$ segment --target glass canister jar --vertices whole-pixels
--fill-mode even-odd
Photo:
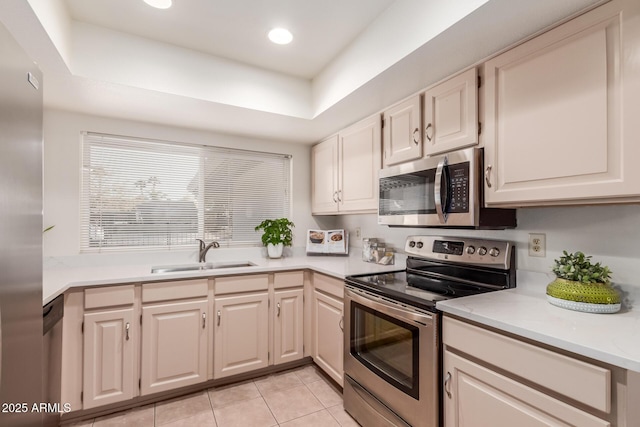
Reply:
[[[377,249],[377,239],[373,238],[363,238],[362,243],[363,243],[362,252],[362,260],[366,262],[374,262],[375,258],[374,259],[374,254]]]

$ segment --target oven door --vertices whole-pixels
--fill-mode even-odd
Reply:
[[[362,422],[369,420],[364,413],[374,417],[385,416],[385,410],[390,410],[411,426],[437,426],[438,417],[439,351],[438,337],[439,315],[388,301],[366,291],[347,286],[345,290],[345,386],[344,399],[345,409]]]

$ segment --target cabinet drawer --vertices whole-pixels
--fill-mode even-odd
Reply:
[[[313,273],[313,284],[314,288],[322,291],[328,294],[336,297],[342,299],[344,298],[344,281],[339,279],[317,273]]]
[[[607,369],[545,349],[453,319],[445,317],[443,323],[443,340],[446,348],[454,348],[471,355],[501,369],[598,410],[609,413],[611,409],[611,371]]]
[[[274,288],[277,289],[296,287],[300,287],[304,285],[303,271],[291,271],[289,272],[280,272],[274,274]]]
[[[171,281],[156,283],[147,283],[142,285],[142,302],[147,303],[179,299],[207,297],[208,293],[208,279],[199,279],[197,280]]]
[[[268,275],[264,274],[260,275],[251,275],[233,276],[217,278],[215,280],[215,294],[218,295],[224,294],[248,292],[266,290],[268,289]]]
[[[134,302],[134,285],[123,285],[117,286],[91,288],[84,290],[84,305],[85,309],[90,309],[126,305],[132,305]]]
[[[445,415],[445,427],[466,425],[467,420],[473,420],[473,426],[556,426],[611,427],[611,423],[571,405],[496,372],[449,351],[444,351],[444,366],[448,383],[443,394]]]

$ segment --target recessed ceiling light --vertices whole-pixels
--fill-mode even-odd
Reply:
[[[269,39],[274,43],[283,45],[288,44],[293,40],[293,36],[289,30],[282,28],[273,28],[268,34]]]
[[[172,0],[144,0],[144,2],[153,7],[160,9],[167,9],[171,7],[172,5]]]

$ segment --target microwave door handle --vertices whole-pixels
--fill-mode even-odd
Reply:
[[[444,190],[447,195],[447,187],[448,183],[445,184],[445,188],[443,190],[442,181],[445,166],[447,166],[448,160],[446,156],[441,160],[440,160],[437,166],[436,171],[434,182],[434,194],[435,206],[438,217],[441,224],[446,224],[447,220],[447,214],[444,210],[442,203],[442,191]]]

